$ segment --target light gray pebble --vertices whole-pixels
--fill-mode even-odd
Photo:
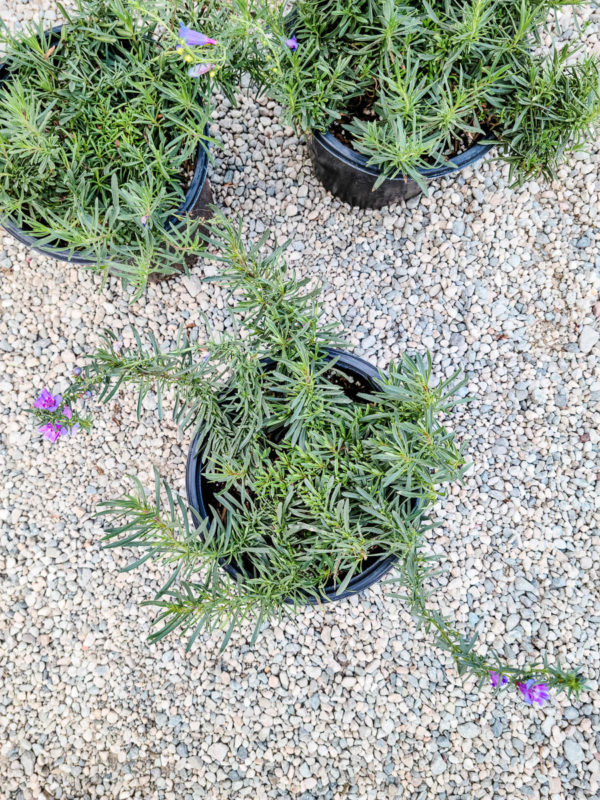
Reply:
[[[445,772],[447,765],[443,758],[438,754],[433,760],[431,768],[431,772],[434,776],[438,776]]]
[[[33,774],[35,766],[35,758],[34,753],[28,750],[21,755],[20,761],[24,771],[27,776],[31,776]]]
[[[566,739],[564,743],[564,750],[565,756],[570,763],[575,766],[579,764],[585,760],[585,755],[583,750],[579,743],[572,739]]]
[[[584,354],[590,353],[600,339],[600,333],[594,328],[588,325],[584,325],[579,335],[578,344],[580,351]]]
[[[461,736],[466,739],[473,739],[480,735],[480,727],[472,722],[468,722],[460,725],[459,724],[458,731]]]

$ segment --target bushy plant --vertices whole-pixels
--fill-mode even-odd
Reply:
[[[541,36],[554,12],[572,5],[583,6],[587,0],[573,4],[570,0],[334,0],[297,0],[290,15],[281,4],[274,11],[267,1],[262,12],[270,35],[268,70],[255,78],[283,105],[289,118],[304,131],[331,131],[381,169],[381,179],[405,173],[424,186],[420,169],[444,164],[476,142],[494,138],[501,158],[509,163],[515,184],[540,175],[550,180],[567,152],[580,149],[593,133],[600,117],[600,59],[576,55],[570,46],[554,44],[550,51],[543,49]],[[286,53],[278,44],[293,33]]]
[[[289,614],[308,601],[321,602],[327,586],[341,594],[374,558],[395,556],[403,595],[415,616],[451,654],[460,670],[500,688],[508,683],[518,688],[527,702],[544,702],[550,687],[578,691],[585,683],[578,673],[544,663],[510,667],[495,653],[479,654],[474,648],[475,639],[459,634],[447,618],[427,603],[436,559],[425,552],[424,538],[436,526],[429,517],[446,484],[461,479],[465,469],[463,452],[441,420],[462,399],[455,395],[462,382],[457,374],[435,383],[430,358],[404,356],[370,386],[341,368],[337,348],[343,345],[337,326],[321,322],[317,294],[287,270],[282,247],[264,253],[265,238],[246,248],[239,228],[221,218],[212,223],[208,246],[223,260],[221,278],[230,288],[234,333],[205,342],[190,342],[182,331],[175,349],[165,352],[152,337],[148,346],[134,330],[135,343],[126,349],[110,331],[66,393],[56,397],[45,390],[37,400],[35,412],[45,436],[55,442],[79,424],[91,423],[78,409],[79,399],[91,391],[107,402],[124,386],[138,389],[138,414],[149,389],[157,391],[159,415],[167,392],[172,390],[175,420],[197,440],[205,482],[206,519],[189,507],[157,475],[154,493],[147,493],[137,478],[131,495],[102,504],[99,514],[108,520],[107,546],[128,546],[136,552],[135,566],[151,559],[170,569],[169,578],[151,602],[159,608],[153,642],[178,629],[189,635],[189,647],[202,630],[224,629],[226,643],[234,629],[248,619],[256,620],[255,637],[264,621]],[[236,566],[234,577],[222,567]]]
[[[13,33],[4,28],[1,38],[5,49],[6,79],[0,90],[0,222],[7,217],[45,246],[85,255],[95,262],[91,268],[118,276],[135,288],[134,298],[140,297],[150,274],[170,274],[181,269],[197,249],[200,220],[176,213],[183,202],[201,146],[206,148],[210,140],[205,129],[210,117],[212,88],[215,82],[232,98],[242,70],[252,63],[252,45],[238,35],[239,19],[220,3],[210,0],[201,7],[206,16],[203,31],[193,30],[194,21],[200,19],[200,9],[188,3],[173,3],[168,14],[157,15],[155,3],[132,0],[78,0],[75,12],[60,7],[64,20],[60,33],[45,31],[43,21],[35,28]],[[210,51],[218,69],[203,68],[196,57],[199,51]]]

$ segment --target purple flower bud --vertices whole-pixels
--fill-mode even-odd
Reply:
[[[73,368],[73,374],[77,377],[81,375],[82,373],[82,368],[77,366]]]
[[[89,398],[91,398],[93,395],[92,391],[88,389],[84,394],[84,397]]]
[[[62,400],[62,396],[60,395],[53,396],[45,387],[38,398],[34,402],[33,407],[50,411],[56,411]]]
[[[179,25],[179,34],[180,45],[195,46],[214,45],[218,43],[213,39],[200,32],[191,29],[180,22]]]
[[[64,417],[70,420],[72,417],[72,411],[69,406],[64,406],[62,413]]]
[[[517,683],[517,687],[522,693],[524,702],[529,705],[536,703],[543,705],[544,701],[549,700],[549,688],[547,684],[543,683],[536,684],[534,679],[532,678],[523,683]]]
[[[146,228],[148,223],[149,217],[148,215],[143,215],[140,220],[142,227]]]
[[[188,69],[188,75],[191,77],[198,77],[212,71],[216,68],[214,64],[198,64],[193,66]]]
[[[298,43],[295,35],[293,35],[293,36],[285,41],[285,44],[290,50],[295,51],[298,49]]]
[[[491,671],[489,674],[492,687],[497,689],[498,685],[503,686],[507,685],[509,682],[508,676],[501,676],[499,672]]]

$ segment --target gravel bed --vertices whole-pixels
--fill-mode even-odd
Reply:
[[[377,586],[360,598],[305,612],[266,629],[254,649],[248,646],[250,626],[219,656],[219,637],[201,636],[189,655],[176,637],[151,648],[146,641],[154,611],[140,605],[159,584],[161,573],[150,566],[122,575],[129,553],[101,549],[102,527],[92,516],[97,502],[123,493],[133,472],[150,486],[153,464],[182,492],[187,442],[170,421],[157,422],[155,396],[147,396],[139,422],[130,394],[98,412],[92,433],[52,445],[39,439],[25,410],[43,386],[58,390],[106,326],[130,340],[129,324],[151,329],[163,341],[173,340],[181,321],[200,337],[206,336],[203,313],[214,331],[225,330],[224,293],[201,280],[212,268],[196,266],[191,276],[151,286],[143,300],[130,306],[115,283],[101,292],[98,277],[35,255],[0,232],[0,469],[0,797],[18,800],[91,798],[367,800],[597,798],[600,790],[598,647],[600,356],[600,146],[576,157],[552,184],[509,189],[507,169],[490,159],[435,187],[430,196],[382,212],[352,210],[325,193],[312,174],[305,145],[281,120],[275,104],[243,94],[236,110],[224,101],[216,111],[212,133],[223,141],[210,172],[216,202],[230,214],[241,213],[249,237],[270,229],[291,240],[290,265],[324,284],[323,311],[344,323],[355,351],[384,367],[398,353],[431,350],[440,376],[464,368],[473,402],[458,409],[453,419],[473,463],[463,487],[454,488],[439,508],[442,525],[430,538],[432,550],[444,556],[449,570],[439,580],[445,604],[465,629],[478,629],[482,647],[493,646],[512,659],[534,659],[545,648],[552,659],[585,666],[592,687],[576,703],[557,695],[542,709],[527,707],[512,694],[497,695],[458,677],[446,654],[435,651],[388,587]],[[36,17],[53,3],[7,1],[0,15],[10,25]],[[591,49],[599,44],[600,12],[594,11],[586,38]]]

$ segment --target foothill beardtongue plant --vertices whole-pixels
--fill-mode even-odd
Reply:
[[[78,260],[92,270],[117,276],[134,289],[134,300],[140,296],[150,276],[180,273],[201,221],[180,210],[185,207],[196,165],[206,163],[208,142],[206,128],[210,115],[210,88],[192,80],[183,69],[170,32],[158,31],[156,23],[130,0],[78,0],[74,11],[62,10],[64,21],[60,27],[46,32],[42,25],[12,34],[4,30],[5,62],[0,89],[0,220],[46,252]]]
[[[586,30],[575,23],[575,46],[562,42],[556,11],[588,5],[590,0],[574,3],[561,0],[430,0],[357,0],[345,3],[334,0],[297,0],[290,15],[285,13],[286,4],[263,2],[262,21],[275,40],[286,40],[290,51],[268,48],[266,55],[277,62],[275,71],[266,59],[253,77],[283,107],[288,119],[304,132],[331,132],[344,143],[368,158],[367,164],[381,171],[376,187],[388,178],[405,175],[427,188],[421,171],[453,162],[452,158],[476,143],[492,140],[497,144],[499,157],[509,163],[511,179],[517,185],[534,176],[552,180],[567,153],[583,148],[593,137],[600,118],[600,58],[577,52],[577,42]]]
[[[333,601],[373,564],[389,558],[399,574],[388,582],[401,591],[393,595],[407,602],[414,617],[453,658],[460,674],[472,675],[497,690],[514,688],[527,704],[543,704],[552,689],[578,693],[586,684],[580,673],[547,662],[512,667],[489,648],[474,649],[477,637],[462,635],[430,599],[436,558],[425,551],[425,539],[437,528],[430,518],[446,484],[461,479],[467,467],[452,432],[440,423],[462,399],[455,394],[463,383],[456,374],[434,385],[430,359],[404,357],[368,382],[346,365],[352,357],[337,348],[343,345],[337,326],[321,322],[317,293],[287,270],[282,246],[265,251],[268,234],[251,246],[244,244],[240,228],[219,216],[209,224],[206,256],[221,262],[220,280],[229,288],[234,333],[204,342],[189,340],[182,329],[173,350],[163,350],[150,333],[148,347],[135,329],[127,348],[109,331],[85,368],[59,397],[43,391],[32,410],[43,423],[63,424],[65,403],[71,407],[90,390],[104,403],[127,386],[138,390],[138,415],[148,390],[156,391],[160,418],[167,395],[173,400],[173,418],[194,442],[188,461],[188,504],[155,474],[155,491],[149,495],[136,477],[131,494],[101,504],[98,514],[107,521],[107,547],[130,546],[136,551],[135,567],[151,558],[171,571],[167,581],[150,603],[158,608],[153,642],[178,629],[189,636],[188,648],[202,631],[225,630],[224,647],[237,626],[255,619],[254,641],[264,622],[290,614],[305,604]],[[202,504],[190,498],[189,481],[200,488]]]
[[[203,220],[196,205],[202,202],[208,159],[211,94],[216,84],[232,102],[247,61],[258,60],[256,44],[244,34],[248,19],[231,14],[231,5],[211,0],[201,6],[177,0],[165,4],[151,0],[76,0],[74,11],[61,8],[62,26],[47,31],[42,21],[34,28],[10,33],[7,28],[0,31],[4,65],[0,72],[0,223],[23,242],[55,257],[80,263],[104,276],[115,275],[132,289],[132,301],[140,297],[149,279],[180,273],[196,253]]]

